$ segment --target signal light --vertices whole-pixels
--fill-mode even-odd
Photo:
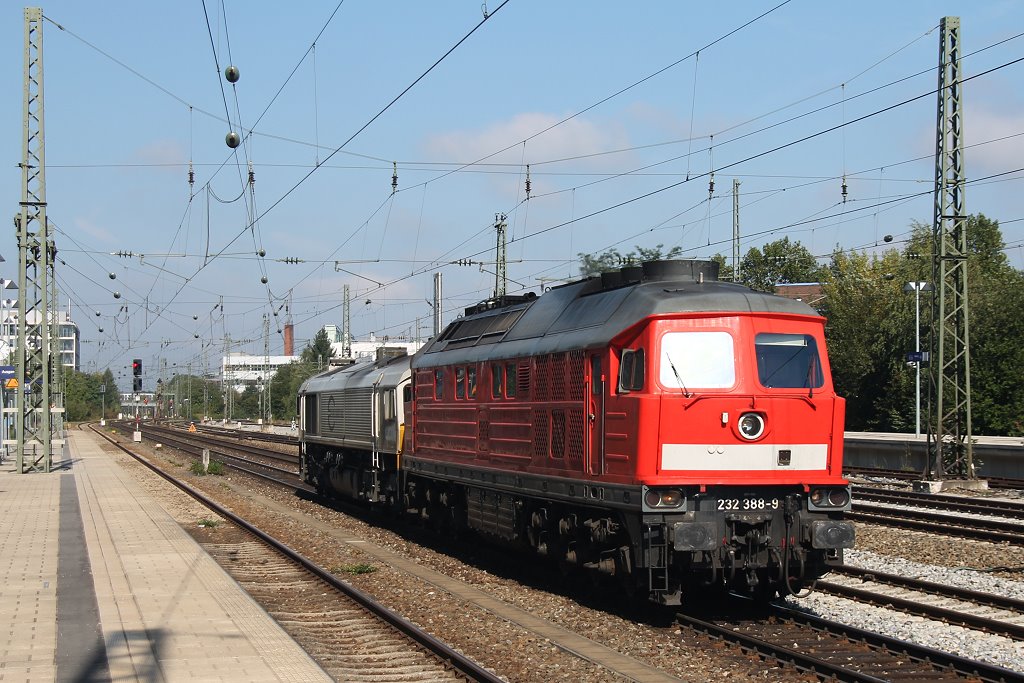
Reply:
[[[133,359],[132,364],[133,376],[140,377],[142,374],[142,363],[141,359]]]
[[[142,377],[133,377],[133,392],[141,392],[142,388]]]

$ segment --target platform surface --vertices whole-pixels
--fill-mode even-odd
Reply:
[[[318,681],[332,680],[298,644],[143,490],[101,449],[96,435],[70,429],[68,456],[56,455],[51,473],[16,474],[13,457],[0,462],[0,681]]]

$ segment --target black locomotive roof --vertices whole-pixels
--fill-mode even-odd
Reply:
[[[554,288],[539,297],[522,297],[484,302],[467,310],[467,315],[454,321],[437,337],[431,340],[413,359],[415,367],[554,353],[603,345],[638,321],[653,315],[681,313],[736,313],[759,312],[818,316],[814,310],[802,302],[754,291],[741,285],[717,281],[718,263],[706,261],[653,261]]]

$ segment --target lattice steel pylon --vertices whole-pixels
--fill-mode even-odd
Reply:
[[[739,189],[741,182],[737,179],[733,179],[733,226],[732,249],[732,264],[733,268],[732,279],[735,282],[740,282],[741,275],[740,270],[741,257],[740,254],[740,220]]]
[[[933,276],[935,287],[930,345],[931,357],[931,380],[928,445],[930,458],[930,477],[941,480],[949,476],[975,478],[971,437],[971,410],[968,295],[968,263],[967,216],[964,206],[964,161],[960,22],[959,17],[944,17],[940,24],[940,60],[939,71],[933,233]]]
[[[272,422],[271,397],[271,369],[269,344],[270,336],[270,315],[264,312],[263,317],[263,332],[264,350],[262,383],[260,399],[261,414],[260,415],[264,428],[268,428]]]
[[[349,285],[343,285],[343,309],[342,342],[342,357],[348,359],[352,358],[351,320],[350,322],[351,306],[350,290]]]
[[[34,470],[51,471],[52,428],[50,410],[50,374],[52,370],[49,316],[50,309],[48,281],[52,271],[53,245],[49,238],[46,214],[45,181],[42,12],[40,8],[25,8],[24,41],[24,105],[22,170],[22,196],[19,213],[15,218],[19,256],[18,337],[15,362],[18,385],[15,405],[16,463],[18,473]]]
[[[496,240],[496,254],[495,285],[494,296],[497,298],[505,296],[507,292],[507,241],[506,232],[507,226],[505,214],[496,214],[495,220]]]

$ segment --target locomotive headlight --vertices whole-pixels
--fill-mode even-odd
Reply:
[[[683,497],[681,491],[674,489],[648,489],[645,494],[644,499],[646,508],[657,508],[661,509],[672,508],[679,508],[683,503]]]
[[[844,488],[816,488],[811,491],[809,498],[809,502],[814,508],[825,509],[837,509],[846,508],[850,503],[850,494],[848,489]]]
[[[737,424],[738,430],[742,437],[749,440],[754,440],[760,437],[764,433],[765,427],[765,423],[763,417],[757,413],[745,413],[739,417]]]

